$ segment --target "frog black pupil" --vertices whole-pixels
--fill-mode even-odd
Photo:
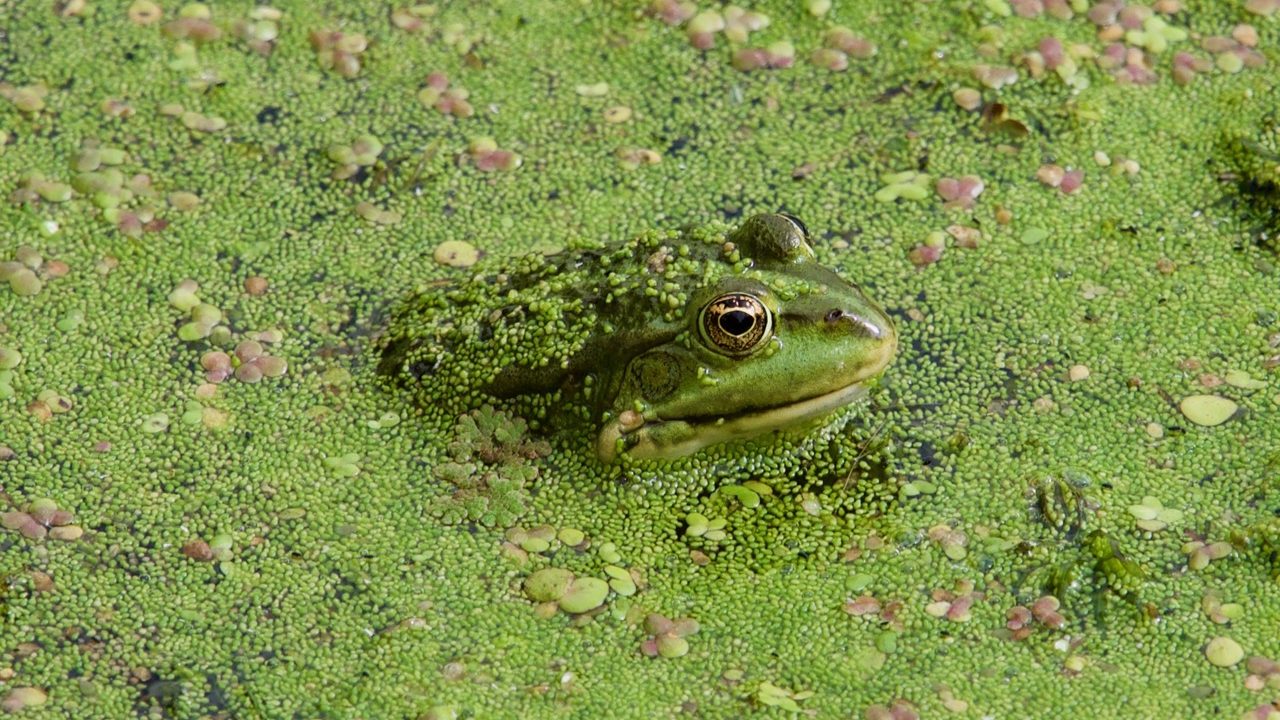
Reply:
[[[722,329],[727,333],[734,336],[740,336],[745,334],[751,330],[755,322],[754,316],[742,310],[732,310],[720,316],[719,323]]]

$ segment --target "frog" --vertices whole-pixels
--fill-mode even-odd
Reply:
[[[595,456],[606,465],[621,459],[671,461],[725,442],[744,440],[814,422],[864,397],[897,353],[897,332],[890,316],[857,285],[817,260],[808,227],[792,213],[773,212],[751,215],[736,225],[721,221],[669,230],[652,229],[616,245],[585,242],[550,253],[532,252],[507,258],[462,280],[420,288],[394,309],[380,344],[379,372],[420,390],[425,400],[445,394],[473,402],[543,394],[555,395],[582,409],[575,415],[552,409],[543,424],[551,430],[574,427],[573,418],[586,418],[593,432]]]

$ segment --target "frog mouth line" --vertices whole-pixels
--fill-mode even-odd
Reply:
[[[867,392],[866,385],[855,383],[833,391],[781,406],[708,419],[660,419],[648,422],[628,432],[623,430],[620,420],[614,420],[603,427],[599,435],[597,451],[603,461],[610,462],[617,457],[617,439],[625,439],[625,454],[635,459],[672,459],[691,454],[707,446],[735,439],[747,439],[772,430],[780,429],[819,417],[865,396]],[[682,439],[664,442],[669,433]]]

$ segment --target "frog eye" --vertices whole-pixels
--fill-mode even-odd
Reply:
[[[727,293],[716,298],[705,306],[701,314],[701,326],[703,337],[709,342],[712,349],[730,356],[741,356],[751,353],[772,336],[772,314],[757,297],[743,293]]]

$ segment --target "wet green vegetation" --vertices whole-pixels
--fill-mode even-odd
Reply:
[[[1265,717],[1279,698],[1280,317],[1276,211],[1280,6],[1275,0],[1096,2],[1061,0],[757,3],[746,9],[669,1],[624,3],[196,4],[65,0],[0,4],[0,708],[31,717],[789,717],[1045,716]],[[571,247],[782,209],[804,219],[820,261],[862,284],[896,319],[902,350],[869,401],[809,430],[710,448],[681,462],[597,462],[593,428],[552,428],[545,398],[483,401],[442,377],[433,399],[380,378],[375,347],[393,303],[414,290],[461,282],[504,255]]]

